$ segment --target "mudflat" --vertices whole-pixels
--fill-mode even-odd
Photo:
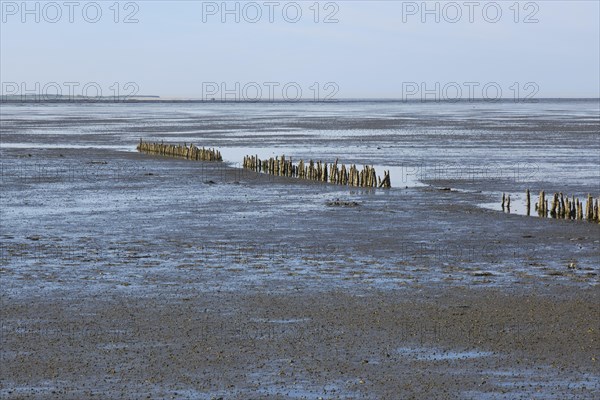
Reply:
[[[2,355],[2,397],[7,398],[388,398],[597,398],[600,392],[598,376],[600,302],[597,265],[599,233],[597,224],[539,219],[499,213],[474,206],[473,193],[443,190],[433,185],[410,189],[359,190],[259,175],[218,164],[94,149],[21,151],[12,149],[3,151],[3,159],[12,161],[3,178]],[[327,203],[339,198],[357,203],[355,207],[334,207]],[[75,165],[70,174],[64,165]]]
[[[1,323],[0,398],[32,398],[319,399],[520,399],[595,399],[600,397],[600,290],[600,224],[520,216],[480,206],[500,199],[497,193],[563,189],[579,195],[590,190],[589,179],[563,180],[543,171],[570,172],[560,166],[584,154],[587,166],[598,160],[584,143],[597,126],[597,120],[578,124],[535,121],[526,130],[547,129],[552,143],[537,145],[532,136],[507,133],[493,124],[489,136],[479,138],[479,150],[464,150],[454,157],[464,164],[496,141],[515,147],[498,153],[503,166],[518,149],[536,145],[545,155],[563,146],[558,165],[542,166],[523,181],[508,175],[430,176],[417,184],[386,189],[360,189],[257,174],[230,163],[199,162],[133,152],[143,130],[160,134],[190,128],[179,122],[134,122],[140,131],[125,134],[120,120],[90,119],[78,108],[64,110],[80,117],[66,118],[3,116],[1,203],[0,319]],[[455,144],[435,128],[449,121],[427,120],[434,136],[400,139],[392,134],[366,135],[366,155],[350,149],[345,138],[325,133],[322,145],[330,149],[338,145],[349,161],[377,158],[385,166],[387,156],[377,148],[399,142],[426,150],[446,139],[452,156],[467,142],[457,127]],[[405,122],[388,119],[293,119],[288,124],[347,126],[348,131],[388,129]],[[219,125],[216,116],[193,143],[217,145],[226,160],[232,134],[213,132]],[[241,147],[276,140],[266,130],[272,122],[260,120],[260,134],[242,136],[235,144]],[[306,136],[291,133],[284,142],[301,149]],[[85,131],[92,124],[115,132],[102,134]],[[572,126],[571,139],[560,142],[563,126]],[[68,127],[68,134],[56,134],[56,127]],[[38,145],[56,141],[56,146]]]
[[[199,293],[192,290],[162,289],[160,294],[143,296],[109,293],[81,297],[76,294],[12,301],[3,310],[3,397],[12,398],[279,398],[595,398],[598,392],[598,293],[590,290],[564,293],[506,293],[495,290],[450,288],[443,290],[356,291],[352,295],[346,291],[272,293],[266,292],[238,293]]]

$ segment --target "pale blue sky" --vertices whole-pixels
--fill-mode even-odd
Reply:
[[[74,11],[74,21],[69,23],[68,8],[62,7],[63,16],[55,23],[47,22],[55,16],[53,8],[42,9],[47,2],[40,2],[40,23],[35,23],[35,14],[25,15],[26,21],[22,23],[21,2],[2,2],[0,81],[44,85],[50,82],[98,83],[106,96],[111,94],[109,88],[113,82],[136,82],[140,93],[172,97],[202,98],[204,82],[225,83],[229,88],[254,82],[262,86],[264,99],[269,89],[263,82],[278,82],[276,98],[285,83],[297,82],[305,97],[313,97],[312,83],[319,82],[322,97],[329,92],[322,86],[333,81],[339,89],[334,98],[403,98],[409,82],[424,83],[429,89],[455,82],[462,86],[463,98],[469,94],[464,82],[477,82],[475,97],[480,97],[482,85],[496,82],[506,98],[514,95],[514,82],[519,82],[522,97],[529,91],[523,85],[532,81],[538,89],[535,97],[600,97],[600,14],[599,1],[589,1],[551,1],[519,2],[519,22],[515,23],[515,1],[496,1],[503,14],[497,23],[488,22],[484,17],[494,18],[496,6],[484,1],[476,2],[472,23],[464,1],[456,1],[464,15],[455,23],[449,22],[457,9],[438,1],[440,23],[431,13],[423,23],[420,12],[421,2],[383,1],[350,1],[320,2],[319,24],[314,22],[314,1],[298,1],[303,15],[296,24],[283,18],[283,5],[288,6],[289,18],[294,16],[292,2],[278,1],[272,24],[268,19],[268,8],[263,1],[256,1],[264,15],[256,24],[246,21],[241,10],[246,2],[240,2],[240,23],[235,22],[232,14],[224,24],[218,9],[216,15],[205,15],[207,22],[203,22],[203,11],[221,7],[222,2],[180,1],[137,1],[136,23],[126,24],[121,21],[135,8],[124,9],[126,2],[120,2],[119,24],[114,22],[113,1],[100,1],[102,15],[98,23],[85,22],[81,7],[91,2],[81,1]],[[323,23],[322,19],[337,8],[336,23]],[[532,12],[538,23],[523,23],[524,18]],[[247,8],[246,18],[254,18],[254,9]],[[88,16],[94,17],[93,8],[88,8]],[[429,2],[427,7],[436,8],[436,2]],[[235,7],[235,2],[228,2],[228,7]]]

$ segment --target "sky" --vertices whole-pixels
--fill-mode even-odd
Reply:
[[[0,77],[3,95],[29,93],[102,96],[156,95],[165,98],[183,98],[232,100],[381,98],[447,100],[482,98],[600,97],[600,1],[595,1],[360,1],[258,1],[254,2],[158,1],[59,1],[53,2],[0,1]]]

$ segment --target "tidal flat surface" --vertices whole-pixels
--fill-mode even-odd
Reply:
[[[600,179],[598,101],[545,101],[535,104],[421,104],[362,102],[331,104],[3,104],[1,116],[1,263],[0,270],[2,338],[0,395],[9,398],[238,398],[491,398],[599,398],[600,224],[535,218],[499,212],[501,192],[522,193],[527,189],[598,195]],[[373,165],[392,170],[392,190],[366,190],[256,174],[239,168],[244,147],[266,155]],[[219,164],[151,156],[134,152],[138,138],[219,148],[227,162]],[[327,204],[338,199],[359,204],[354,207],[332,207]]]

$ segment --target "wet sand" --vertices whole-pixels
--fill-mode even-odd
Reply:
[[[5,169],[3,187],[4,217],[12,221],[3,227],[2,308],[2,396],[9,398],[272,398],[595,398],[600,392],[598,381],[599,306],[598,277],[598,225],[511,216],[472,206],[472,195],[429,187],[387,191],[351,190],[256,175],[212,164],[90,149],[85,151],[36,151],[29,157],[18,157],[18,150],[4,150],[4,155],[24,164],[37,160],[50,169],[53,162],[93,167],[97,174],[11,177]],[[358,207],[328,207],[326,202],[337,197],[358,202]],[[109,166],[136,165],[117,177]]]
[[[422,187],[362,190],[260,175],[221,164],[180,160],[101,148],[66,149],[2,148],[2,221],[0,398],[32,398],[321,399],[465,398],[470,399],[594,399],[600,397],[600,290],[600,224],[531,218],[480,208],[494,190],[515,190],[544,185],[543,178],[525,183],[483,179],[428,179]],[[338,199],[354,207],[331,206]]]
[[[180,398],[309,398],[385,398],[541,398],[596,398],[598,393],[598,292],[590,290],[519,294],[487,289],[450,288],[437,291],[317,291],[223,293],[164,287],[154,295],[138,296],[114,291],[92,295],[65,293],[50,298],[42,296],[11,302],[3,311],[3,398]]]

